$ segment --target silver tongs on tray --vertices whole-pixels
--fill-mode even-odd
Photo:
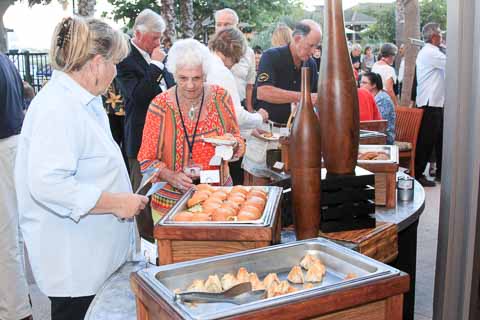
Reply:
[[[180,293],[176,294],[175,299],[180,302],[201,303],[228,303],[240,305],[252,302],[257,301],[265,297],[265,290],[260,290],[252,291],[252,287],[250,282],[245,282],[234,286],[227,290],[220,293],[196,292],[188,292]]]

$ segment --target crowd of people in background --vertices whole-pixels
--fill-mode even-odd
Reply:
[[[137,215],[137,226],[142,237],[153,240],[153,225],[195,181],[184,168],[208,168],[215,149],[210,145],[198,142],[201,135],[228,135],[236,141],[233,162],[221,172],[224,185],[243,184],[242,159],[251,132],[270,120],[277,126],[286,126],[300,98],[301,66],[311,67],[312,101],[316,102],[318,75],[322,65],[322,28],[314,20],[301,20],[292,28],[280,23],[271,36],[272,48],[250,47],[239,28],[239,18],[234,10],[226,8],[215,12],[215,32],[207,45],[193,39],[175,40],[164,37],[165,22],[159,14],[147,8],[136,17],[131,40],[98,19],[64,18],[55,29],[50,54],[55,71],[51,79],[34,99],[32,89],[21,81],[17,71],[5,55],[0,55],[1,103],[8,107],[0,109],[0,170],[7,173],[0,181],[0,210],[9,214],[0,216],[0,228],[4,230],[0,247],[0,280],[15,289],[16,295],[0,293],[0,309],[0,319],[31,319],[22,251],[24,238],[35,278],[41,290],[51,298],[53,319],[82,319],[100,285],[127,259],[135,248],[132,218]],[[446,55],[439,49],[443,42],[438,24],[430,23],[423,28],[424,45],[416,61],[416,97],[413,104],[424,110],[417,151],[417,179],[425,186],[435,185],[422,174],[435,149],[438,181],[441,177],[441,156]],[[350,52],[352,67],[359,87],[360,121],[387,119],[387,144],[395,144],[395,109],[398,105],[398,88],[403,79],[405,63],[402,58],[397,71],[393,65],[399,50],[393,43],[385,43],[378,49],[354,43]],[[147,198],[131,193],[139,187],[143,171],[156,169],[155,180],[167,181],[167,187],[156,193],[150,206]],[[87,260],[96,262],[93,269],[85,264]]]

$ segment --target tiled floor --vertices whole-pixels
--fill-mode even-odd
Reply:
[[[418,234],[417,261],[417,273],[415,315],[415,320],[431,320],[433,312],[432,308],[434,283],[435,265],[437,242],[440,187],[438,184],[435,188],[426,188],[426,202],[425,209],[420,219]],[[50,320],[50,306],[48,298],[43,295],[35,284],[31,284],[30,287],[33,306],[34,320]],[[29,281],[32,282],[32,278],[29,273]]]
[[[433,297],[436,257],[437,245],[438,225],[440,194],[440,186],[438,183],[437,186],[432,188],[425,188],[426,198],[425,210],[421,216],[418,229],[417,250],[417,266],[415,316],[415,320],[424,320],[432,318],[433,310]]]

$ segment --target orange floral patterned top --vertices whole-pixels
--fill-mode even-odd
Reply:
[[[141,146],[138,156],[142,172],[148,168],[155,167],[160,169],[167,168],[179,173],[188,163],[189,149],[178,109],[167,91],[154,98],[149,107],[146,118]],[[238,157],[243,155],[245,148],[245,143],[241,137],[235,114],[231,97],[226,90],[219,86],[210,85],[210,93],[205,98],[205,107],[208,115],[199,121],[192,154],[193,162],[202,166],[203,170],[216,169],[209,166],[210,159],[214,156],[215,148],[212,144],[203,142],[202,137],[209,137],[231,133],[238,142],[239,146],[235,154]],[[165,214],[183,194],[168,184],[152,197],[152,209]],[[196,121],[184,117],[185,125],[190,143],[193,137]],[[223,171],[225,184],[232,184],[228,169]],[[169,90],[175,90],[175,86]]]

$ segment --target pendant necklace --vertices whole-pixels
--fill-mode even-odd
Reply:
[[[195,118],[196,108],[194,104],[193,105],[192,103],[190,110],[189,108],[188,116],[191,122],[192,120],[193,122],[194,116]]]

